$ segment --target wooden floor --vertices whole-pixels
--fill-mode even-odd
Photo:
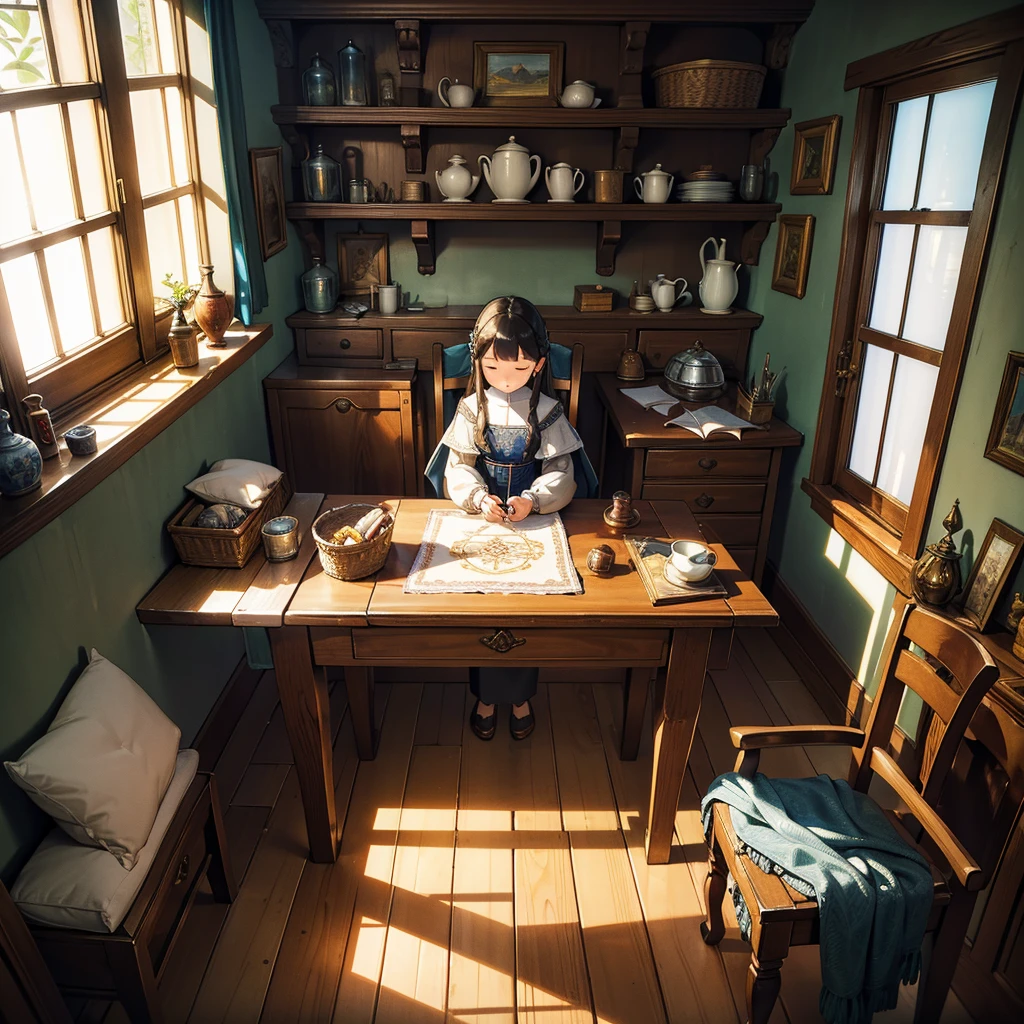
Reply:
[[[697,807],[712,777],[733,767],[727,725],[825,722],[825,714],[764,629],[740,634],[729,670],[710,673],[676,823],[679,846],[670,865],[648,867],[642,852],[651,758],[649,733],[636,763],[621,762],[617,755],[621,686],[611,683],[543,683],[536,702],[537,730],[523,743],[512,742],[503,717],[494,741],[481,743],[468,731],[468,687],[459,683],[394,683],[377,687],[383,737],[374,762],[358,762],[341,685],[332,690],[336,793],[344,828],[341,853],[335,866],[307,863],[300,798],[271,672],[265,674],[216,769],[229,840],[241,887],[230,910],[200,895],[160,983],[168,1022],[269,1022],[304,1021],[504,1024],[511,1021],[634,1024],[741,1021],[748,954],[734,926],[718,949],[705,947],[699,935],[706,860]],[[819,1021],[817,948],[793,951],[783,970],[783,990],[772,1024]],[[848,753],[835,748],[766,752],[761,765],[768,774],[845,774]],[[121,1006],[93,1003],[74,1007],[81,1021],[124,1022]],[[875,1019],[886,1024],[912,1020],[913,990],[904,990],[899,1008]],[[951,994],[942,1024],[969,1024],[971,1019]]]

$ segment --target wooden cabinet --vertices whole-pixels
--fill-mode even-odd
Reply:
[[[284,470],[296,491],[404,495],[420,494],[422,485],[418,479],[413,430],[412,393],[415,371],[410,369],[393,371],[300,367],[292,355],[264,380],[275,463]]]

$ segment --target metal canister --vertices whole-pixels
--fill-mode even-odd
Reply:
[[[266,556],[269,561],[281,561],[293,558],[297,555],[299,547],[299,534],[297,518],[290,516],[280,516],[270,520],[263,525],[261,533]]]
[[[370,184],[368,179],[350,179],[348,186],[348,199],[349,203],[355,204],[359,203],[363,204],[368,203]]]

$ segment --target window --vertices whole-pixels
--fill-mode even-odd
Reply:
[[[1000,19],[980,19],[972,28],[994,22],[988,35],[978,27],[977,47],[956,62],[928,45],[939,36],[849,66],[847,80],[861,85],[853,156],[829,355],[810,478],[803,483],[817,511],[896,585],[904,590],[907,570],[917,554],[934,491],[967,348],[968,332],[1021,76],[1020,42],[994,41]]]
[[[157,320],[165,314],[163,275],[194,282],[208,247],[202,205],[198,200],[197,154],[180,0],[0,0],[0,360],[9,407],[30,391],[40,391],[51,411],[59,412],[134,365],[159,355]]]

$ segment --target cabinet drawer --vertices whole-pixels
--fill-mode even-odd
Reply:
[[[757,546],[762,522],[761,517],[757,515],[696,515],[698,525],[708,539],[722,543],[732,551],[732,546]]]
[[[762,478],[768,475],[771,456],[771,451],[754,449],[744,450],[660,450],[654,449],[647,452],[644,474],[645,478],[667,478],[712,479],[726,477]]]
[[[509,632],[518,640],[526,641],[502,654],[481,643],[481,638],[489,638],[501,624],[496,622],[493,626],[457,629],[371,627],[351,631],[355,657],[384,664],[408,662],[418,664],[535,664],[543,662],[616,661],[661,663],[667,654],[668,630],[511,628]]]
[[[349,358],[381,358],[383,351],[381,331],[369,329],[340,330],[336,329],[308,329],[299,333],[297,351],[300,364],[307,363],[311,360],[343,361]]]
[[[659,499],[684,500],[695,515],[712,512],[735,513],[761,512],[766,486],[762,484],[721,484],[713,481],[701,482],[688,483],[644,483],[641,495],[643,499]]]
[[[663,370],[670,356],[693,347],[698,340],[720,360],[727,378],[738,379],[745,369],[751,332],[747,330],[708,329],[704,330],[640,330],[638,350],[644,357],[646,363],[655,370]]]

